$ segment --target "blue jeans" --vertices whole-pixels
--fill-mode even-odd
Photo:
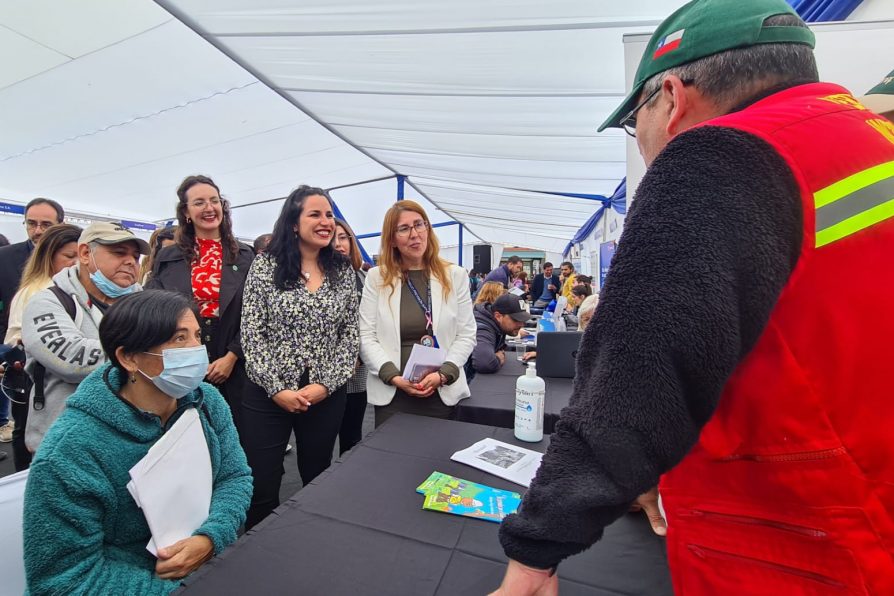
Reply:
[[[0,426],[4,426],[9,422],[10,408],[10,400],[0,391]]]

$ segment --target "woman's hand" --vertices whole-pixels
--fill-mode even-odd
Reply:
[[[548,570],[534,569],[521,564],[511,559],[501,586],[489,596],[555,596],[559,595],[558,582],[558,576]]]
[[[206,375],[207,380],[213,384],[219,385],[225,382],[231,375],[237,361],[238,357],[230,351],[222,357],[217,359],[211,363],[209,365]]]
[[[156,565],[156,574],[163,579],[177,579],[185,577],[197,569],[213,556],[213,544],[207,536],[197,535],[177,542],[167,547],[158,550],[158,561]]]
[[[292,413],[296,413],[305,412],[312,403],[298,391],[286,390],[282,390],[274,395],[272,398],[277,405],[287,412]]]
[[[320,384],[310,384],[296,391],[298,394],[312,405],[325,399],[329,396],[329,392],[326,387]]]
[[[409,395],[413,397],[425,398],[430,396],[433,393],[434,389],[422,390],[418,389],[418,384],[414,384],[408,381],[401,376],[396,376],[391,381],[392,385],[402,390]]]
[[[416,386],[417,389],[421,391],[428,391],[432,392],[443,385],[440,372],[434,372],[424,377]]]

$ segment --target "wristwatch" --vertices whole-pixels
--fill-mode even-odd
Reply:
[[[441,386],[446,386],[448,382],[448,378],[447,377],[444,373],[439,371],[438,373],[440,378]]]

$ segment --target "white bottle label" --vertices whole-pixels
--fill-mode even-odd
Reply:
[[[543,427],[543,411],[545,395],[545,391],[530,391],[517,387],[516,394],[515,427],[522,430],[538,431],[542,431]]]

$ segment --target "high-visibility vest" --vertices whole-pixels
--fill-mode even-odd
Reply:
[[[894,124],[860,106],[847,90],[835,85],[819,83],[798,86],[772,95],[738,112],[702,124],[734,128],[764,139],[788,164],[800,189],[803,212],[803,241],[797,263],[753,349],[743,358],[726,384],[717,410],[684,460],[664,477],[660,487],[669,526],[666,548],[677,595],[736,595],[863,594],[894,595]],[[791,198],[767,196],[765,209]]]

